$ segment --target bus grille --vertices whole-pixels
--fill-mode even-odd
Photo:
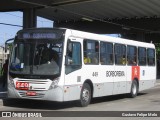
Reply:
[[[16,82],[25,82],[29,83],[29,90],[34,91],[47,91],[49,88],[52,82],[52,81],[48,79],[44,80],[29,79],[16,79],[15,78],[14,83],[16,87]]]

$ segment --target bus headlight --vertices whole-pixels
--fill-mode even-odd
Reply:
[[[12,77],[10,76],[9,75],[9,80],[8,81],[11,86],[14,87],[14,82]]]
[[[58,87],[59,78],[56,78],[56,80],[55,78],[50,86],[49,90],[52,89],[54,89]]]

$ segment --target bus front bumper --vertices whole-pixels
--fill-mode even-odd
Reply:
[[[55,88],[44,91],[39,90],[38,92],[38,90],[34,91],[24,90],[18,90],[14,88],[16,87],[14,87],[9,84],[8,85],[8,98],[12,98],[23,99],[29,99],[40,100],[55,101],[61,102],[64,101],[63,96],[64,95],[63,92],[63,88],[62,86],[58,86]]]

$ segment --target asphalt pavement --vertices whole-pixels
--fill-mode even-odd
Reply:
[[[5,87],[7,86],[3,87],[2,78],[0,75],[0,105],[3,105],[3,99],[6,99],[7,97],[7,87]]]

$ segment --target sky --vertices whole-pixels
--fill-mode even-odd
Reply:
[[[23,20],[23,13],[21,12],[0,12],[0,23],[4,23],[9,24],[18,25],[22,26],[23,22],[22,24]],[[22,27],[13,26],[5,25],[0,24],[0,46],[4,46],[5,41],[11,38],[14,38],[17,32],[17,31],[22,29]],[[37,17],[37,27],[53,27],[53,21],[48,20],[40,17]],[[112,34],[108,36],[117,37],[121,37],[117,34]]]
[[[21,12],[0,12],[0,23],[4,23],[9,24],[19,25],[22,26],[23,22],[23,13]],[[13,26],[5,25],[0,24],[0,46],[3,46],[6,40],[11,39],[9,38],[14,38],[14,35],[15,37],[17,31],[22,29],[22,27]],[[37,17],[37,27],[53,27],[53,21],[48,20],[40,17]]]

